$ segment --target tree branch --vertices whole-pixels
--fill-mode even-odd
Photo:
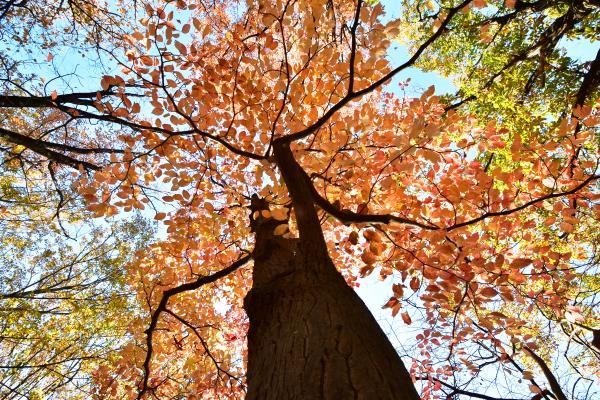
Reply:
[[[148,328],[145,332],[147,336],[146,342],[147,348],[146,357],[143,364],[143,375],[142,386],[138,394],[137,400],[142,398],[145,393],[149,390],[148,383],[150,372],[150,363],[152,356],[152,336],[155,330],[161,313],[166,311],[168,302],[171,297],[184,292],[197,289],[204,285],[214,282],[234,272],[246,263],[251,259],[251,255],[246,255],[233,263],[229,266],[221,270],[210,275],[204,276],[196,280],[164,291],[159,304],[152,314],[150,323]]]
[[[600,175],[593,175],[572,189],[564,192],[554,193],[535,199],[515,208],[497,212],[490,212],[473,219],[452,225],[446,228],[442,228],[438,226],[421,223],[416,221],[396,216],[392,214],[361,214],[353,212],[349,210],[342,210],[336,207],[326,199],[320,195],[313,185],[305,171],[301,169],[305,177],[306,182],[310,187],[315,203],[326,212],[344,223],[378,223],[387,224],[394,222],[415,226],[428,230],[436,230],[445,229],[449,231],[477,223],[488,218],[508,215],[522,210],[543,201],[573,194],[577,192],[595,180],[600,179]]]
[[[471,220],[456,224],[446,228],[448,231],[456,229],[479,222],[490,217],[503,216],[511,214],[520,211],[538,203],[551,199],[574,194],[595,180],[600,179],[600,175],[591,175],[581,183],[570,190],[564,192],[554,193],[535,199],[515,208],[497,212],[489,212]]]
[[[58,163],[77,169],[82,165],[84,169],[91,170],[100,170],[101,168],[94,164],[71,157],[47,148],[47,145],[56,145],[42,140],[32,138],[0,127],[0,137],[16,145],[21,145],[38,154]],[[71,147],[65,145],[66,148]]]
[[[524,400],[526,399],[510,398],[502,398],[494,397],[465,390],[449,384],[448,383],[434,377],[421,376],[423,377],[416,377],[417,380],[432,380],[438,382],[443,386],[447,388],[452,390],[452,393],[448,396],[452,396],[455,394],[459,394],[471,397],[476,398],[487,400]]]
[[[582,83],[576,95],[575,106],[583,106],[590,96],[594,90],[597,90],[600,83],[600,49],[597,53],[595,58],[590,65],[590,69],[588,71],[585,75]]]
[[[335,113],[340,110],[348,103],[376,90],[403,70],[412,66],[419,58],[424,51],[444,33],[446,27],[450,22],[454,15],[471,2],[473,0],[465,0],[455,7],[449,10],[447,15],[436,32],[427,39],[417,50],[410,59],[364,89],[354,92],[350,92],[337,103],[333,106],[320,118],[312,125],[302,130],[292,134],[278,138],[274,142],[288,143],[305,138],[319,130]]]
[[[56,108],[57,104],[64,104],[62,103],[90,106],[94,106],[94,100],[99,96],[103,97],[105,96],[114,95],[115,93],[109,89],[110,90],[105,90],[90,92],[73,93],[57,95],[54,99],[50,96],[28,96],[6,95],[0,96],[0,107],[7,108],[24,108],[28,107],[33,108],[41,108],[45,107],[52,108]]]
[[[567,396],[563,392],[558,381],[544,360],[534,352],[530,347],[524,346],[523,349],[531,356],[541,369],[549,384],[553,393],[555,394],[558,400],[568,400]]]

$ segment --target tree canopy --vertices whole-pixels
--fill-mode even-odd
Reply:
[[[406,0],[385,5],[362,1],[269,1],[135,0],[128,2],[20,0],[0,4],[1,74],[0,95],[0,225],[3,249],[0,255],[0,313],[4,314],[0,340],[0,395],[7,398],[306,398],[374,398],[430,399],[591,399],[600,393],[600,334],[598,256],[600,222],[598,145],[600,58],[575,59],[563,48],[574,40],[590,48],[597,35],[600,5],[597,1]],[[378,275],[391,298],[382,306],[402,321],[401,352],[410,377],[389,354],[390,345],[352,290],[368,275]],[[458,93],[438,97],[433,86],[412,99],[390,84],[393,77],[414,66],[453,78]],[[399,66],[389,63],[389,48],[398,41],[409,48],[409,58]],[[399,7],[398,20],[385,17],[388,7]]]

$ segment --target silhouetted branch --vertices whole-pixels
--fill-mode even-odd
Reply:
[[[143,365],[144,372],[140,390],[137,398],[141,399],[146,392],[152,389],[148,386],[148,382],[150,373],[150,363],[152,356],[152,336],[156,328],[161,313],[167,311],[167,305],[170,298],[181,293],[197,289],[204,285],[214,282],[234,272],[246,263],[252,258],[249,254],[236,261],[228,267],[221,270],[210,275],[201,277],[194,281],[180,285],[176,287],[164,291],[161,299],[157,307],[152,314],[150,323],[148,328],[145,332],[147,337],[146,342],[147,346],[146,355]]]

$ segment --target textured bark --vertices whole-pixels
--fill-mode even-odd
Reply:
[[[251,222],[256,235],[256,246],[254,252],[253,287],[245,299],[245,308],[250,320],[248,337],[247,400],[336,399],[374,399],[415,400],[419,398],[407,371],[395,350],[363,302],[335,268],[328,254],[309,190],[288,147],[275,148],[275,155],[291,195],[300,232],[300,239],[286,239],[272,235],[272,230],[281,222],[260,218]],[[255,210],[260,208],[260,202],[254,201]]]
[[[409,375],[393,347],[365,305],[335,269],[330,260],[293,240],[276,239],[269,241],[268,253],[255,261],[254,286],[244,303],[250,320],[248,339],[248,400],[289,399],[419,399]]]

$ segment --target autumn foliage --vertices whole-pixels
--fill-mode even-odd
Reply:
[[[441,41],[456,19],[465,18],[487,6],[517,13],[526,1],[423,2],[433,14],[425,36],[404,65],[392,65],[386,56],[406,21],[388,19],[381,4],[360,1],[180,1],[139,3],[125,34],[114,37],[105,63],[113,68],[85,93],[58,92],[32,98],[24,107],[50,108],[60,122],[46,114],[42,124],[95,121],[107,127],[77,138],[0,132],[3,140],[23,147],[67,172],[73,193],[83,198],[88,213],[108,221],[136,212],[156,220],[160,233],[124,265],[124,279],[137,307],[129,312],[120,347],[95,366],[88,391],[98,398],[243,399],[246,390],[247,322],[243,301],[251,287],[255,240],[250,220],[276,220],[275,236],[304,239],[298,209],[315,207],[331,260],[350,286],[359,286],[362,278],[376,274],[391,297],[382,306],[412,328],[414,349],[404,359],[422,398],[450,398],[478,391],[466,385],[489,365],[514,372],[513,380],[525,383],[519,393],[529,399],[549,394],[564,400],[566,380],[559,383],[550,370],[557,354],[564,353],[572,369],[597,385],[600,349],[593,345],[600,323],[596,306],[599,289],[597,255],[600,214],[597,87],[588,90],[582,101],[565,100],[570,112],[540,120],[534,108],[520,108],[519,120],[534,119],[536,124],[514,124],[491,112],[454,107],[431,86],[416,97],[405,96],[393,79]],[[253,194],[266,201],[270,210],[249,211]],[[289,148],[294,157],[289,165],[277,152]],[[284,171],[301,171],[291,182]],[[35,117],[21,118],[23,126]]]

